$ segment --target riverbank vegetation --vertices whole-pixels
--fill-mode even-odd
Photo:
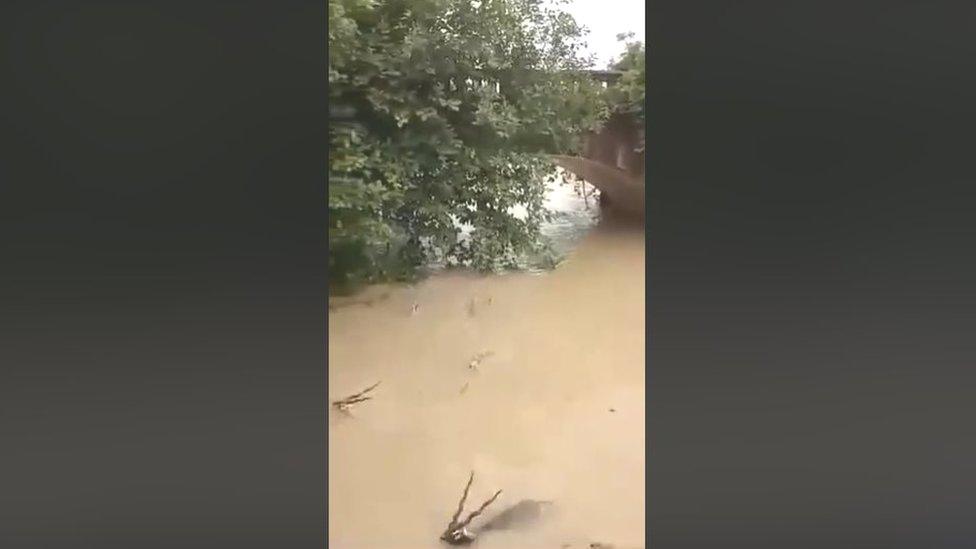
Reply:
[[[585,133],[599,127],[617,103],[637,100],[637,52],[629,50],[618,64],[626,62],[624,96],[610,98],[607,91],[579,71],[591,65],[581,53],[585,30],[556,3],[530,0],[329,0],[329,76],[330,136],[328,194],[330,291],[343,292],[363,283],[408,279],[431,260],[485,271],[514,265],[521,254],[536,253],[543,245],[539,225],[546,220],[544,179],[553,169],[544,155],[576,153]],[[643,114],[643,49],[640,45],[640,101]],[[469,229],[462,238],[460,225]]]
[[[613,111],[632,116],[642,127],[645,123],[646,60],[644,43],[634,39],[633,33],[619,34],[617,40],[624,43],[624,51],[618,59],[611,63],[611,69],[621,72],[622,76],[617,84],[607,90],[607,101]]]

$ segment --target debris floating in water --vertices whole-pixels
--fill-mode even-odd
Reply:
[[[493,496],[484,502],[477,510],[472,512],[463,520],[459,521],[460,516],[463,511],[464,505],[474,478],[474,471],[471,471],[469,478],[463,492],[457,508],[444,532],[441,534],[440,539],[452,545],[464,545],[469,544],[474,541],[476,535],[469,531],[467,527],[473,519],[481,515],[486,508],[497,499],[503,490],[496,491]]]
[[[476,370],[483,360],[493,355],[495,352],[488,350],[479,353],[475,355],[468,365],[468,369]]]
[[[490,296],[486,298],[470,298],[467,305],[467,313],[470,318],[476,316],[479,303],[479,301],[486,305],[491,306],[493,303],[493,297]]]
[[[346,412],[354,405],[373,398],[367,394],[380,385],[381,381],[378,382],[357,393],[341,399],[332,402],[332,406],[341,411]]]

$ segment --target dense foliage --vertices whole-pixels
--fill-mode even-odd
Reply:
[[[571,153],[580,146],[582,133],[599,125],[608,109],[599,86],[577,72],[589,64],[580,54],[584,30],[556,5],[538,0],[329,0],[330,142],[328,200],[329,209],[330,279],[334,290],[358,283],[409,277],[417,267],[432,260],[488,270],[512,265],[520,255],[540,247],[539,225],[546,218],[544,178],[552,169],[544,153]],[[462,239],[459,224],[471,229],[467,237]],[[517,204],[524,208],[521,215],[512,211]]]
[[[643,42],[634,40],[633,33],[617,35],[618,40],[624,43],[625,51],[618,59],[611,63],[611,69],[623,72],[619,82],[608,90],[608,99],[614,111],[634,116],[642,126],[645,122],[645,91],[646,87],[645,68],[645,48]]]

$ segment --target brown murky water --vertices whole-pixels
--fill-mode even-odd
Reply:
[[[337,548],[443,548],[438,538],[451,517],[471,469],[476,474],[464,514],[468,514],[500,488],[504,492],[472,527],[522,499],[553,500],[552,514],[525,531],[485,532],[474,542],[476,548],[582,548],[593,542],[612,543],[617,549],[643,547],[645,530],[644,455],[645,296],[643,227],[602,226],[592,231],[563,265],[546,275],[519,274],[483,277],[453,274],[437,275],[413,287],[371,288],[363,297],[375,302],[339,307],[329,313],[329,400],[353,394],[381,380],[372,400],[355,405],[348,414],[332,410],[329,419],[329,546]],[[478,353],[491,353],[474,368],[469,365]]]

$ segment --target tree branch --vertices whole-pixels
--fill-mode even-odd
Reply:
[[[367,396],[368,393],[380,385],[381,381],[380,381],[357,393],[341,399],[332,402],[332,405],[340,411],[345,410],[349,407],[357,403],[363,402],[372,398],[372,396]]]
[[[496,500],[498,496],[502,493],[502,490],[498,490],[492,497],[483,503],[479,509],[469,514],[467,518],[463,522],[458,525],[459,528],[463,528],[467,526],[472,520],[478,516],[480,516],[487,507]]]
[[[474,474],[473,469],[470,474],[462,495],[458,503],[457,509],[452,517],[448,526],[453,526],[458,524],[457,522],[463,510],[464,504],[469,493],[470,488],[473,482]]]
[[[453,515],[446,529],[441,535],[440,539],[454,545],[459,545],[471,543],[474,539],[475,535],[467,531],[466,527],[470,524],[472,520],[481,515],[488,506],[495,501],[502,492],[502,490],[498,490],[493,496],[486,501],[476,510],[472,512],[462,521],[457,522],[461,515],[473,481],[475,471],[471,471],[470,475],[458,504],[457,509]]]

